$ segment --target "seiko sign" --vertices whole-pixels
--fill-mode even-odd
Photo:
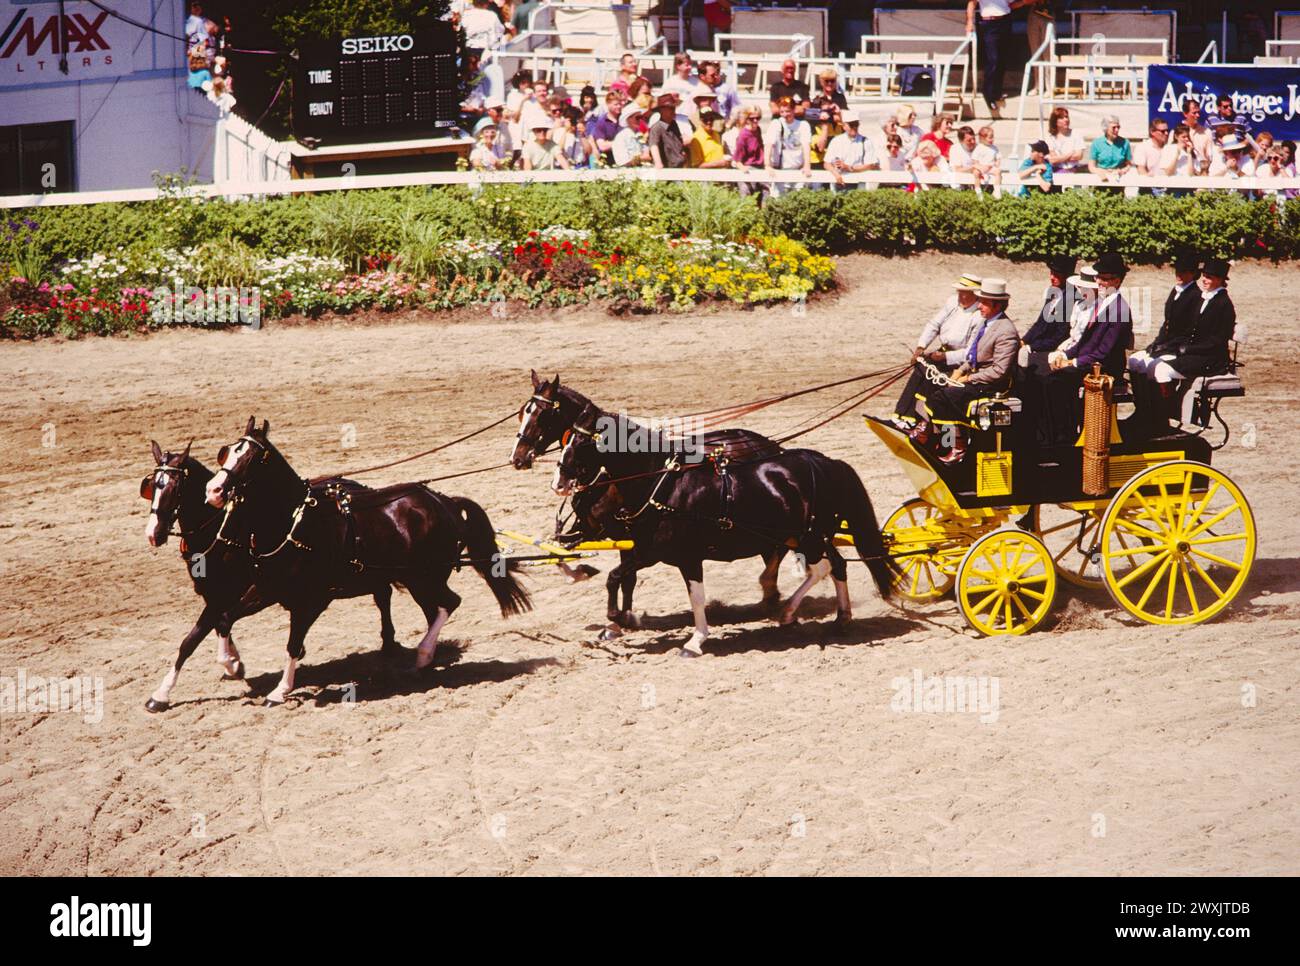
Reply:
[[[412,50],[414,46],[414,38],[408,34],[390,36],[382,36],[344,39],[341,44],[341,52],[345,55],[350,55],[395,52],[406,52]]]

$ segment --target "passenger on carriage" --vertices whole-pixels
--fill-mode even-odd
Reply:
[[[953,427],[951,450],[939,459],[945,463],[959,463],[966,454],[965,426],[969,425],[968,408],[974,400],[1007,388],[1010,384],[1020,341],[1018,329],[1005,313],[1010,298],[1003,278],[985,278],[977,294],[980,323],[961,364],[950,376],[935,378],[928,375],[923,397],[926,416],[911,432],[912,439],[920,445],[927,444],[935,434],[934,426]]]
[[[1048,260],[1049,282],[1044,291],[1042,306],[1034,323],[1021,339],[1020,366],[1030,365],[1030,356],[1035,353],[1041,354],[1045,362],[1046,355],[1061,346],[1069,337],[1075,291],[1068,283],[1075,270],[1076,260],[1072,256],[1058,255]]]
[[[1082,413],[1080,393],[1083,377],[1091,371],[1094,363],[1100,363],[1103,371],[1119,381],[1125,369],[1125,354],[1132,344],[1132,322],[1130,309],[1120,290],[1128,269],[1121,255],[1114,251],[1102,253],[1092,267],[1096,274],[1096,298],[1086,298],[1077,306],[1070,338],[1047,358],[1047,372],[1024,380],[1023,392],[1031,396],[1032,407],[1037,413],[1038,442],[1043,445],[1071,443],[1077,439]],[[1070,282],[1085,291],[1091,291],[1082,273]]]
[[[892,420],[898,428],[909,431],[915,426],[918,414],[917,395],[926,385],[927,364],[946,374],[951,372],[962,364],[973,334],[981,321],[977,301],[977,293],[981,285],[981,277],[966,272],[954,284],[955,291],[922,330],[912,356],[913,370],[902,391]],[[937,349],[929,348],[937,339]]]
[[[1214,258],[1206,259],[1199,271],[1199,286],[1196,285],[1198,271],[1195,258],[1180,255],[1175,261],[1176,284],[1166,300],[1164,321],[1155,340],[1143,351],[1133,353],[1128,362],[1136,412],[1124,425],[1146,435],[1165,432],[1170,417],[1178,418],[1181,387],[1185,392],[1186,381],[1202,375],[1218,375],[1229,367],[1229,342],[1233,339],[1236,322],[1235,309],[1226,288],[1230,265],[1225,260]]]

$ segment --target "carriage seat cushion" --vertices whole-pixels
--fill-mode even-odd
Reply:
[[[1239,375],[1235,373],[1226,373],[1217,375],[1202,377],[1198,380],[1199,384],[1195,387],[1200,394],[1212,397],[1236,397],[1245,395],[1244,384]]]

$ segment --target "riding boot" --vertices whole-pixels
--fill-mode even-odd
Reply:
[[[966,452],[966,445],[965,434],[959,430],[954,443],[949,453],[943,456],[939,457],[940,461],[948,465],[960,463],[965,458]]]

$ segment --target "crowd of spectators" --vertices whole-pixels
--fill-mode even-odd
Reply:
[[[221,24],[206,16],[201,2],[191,2],[184,28],[189,73],[187,83],[190,88],[204,94],[226,112],[234,105],[233,81],[230,76],[226,51],[230,41],[231,25],[228,17],[223,17]]]
[[[951,114],[937,113],[923,130],[912,107],[906,104],[870,121],[850,107],[837,70],[827,66],[806,83],[794,58],[783,62],[779,79],[769,84],[767,108],[744,103],[715,60],[695,61],[688,52],[675,55],[671,72],[657,86],[642,74],[636,54],[625,53],[603,93],[587,85],[576,96],[523,69],[508,80],[480,69],[482,52],[527,29],[528,4],[498,6],[493,0],[456,0],[452,12],[467,36],[466,81],[471,92],[463,104],[462,124],[477,137],[469,162],[473,168],[541,170],[591,167],[720,168],[832,173],[834,190],[850,189],[843,175],[879,169],[916,175],[910,183],[895,185],[911,192],[954,187],[1000,195],[1004,189],[1025,196],[1062,190],[1056,175],[1084,171],[1116,183],[1127,174],[1295,177],[1295,145],[1252,130],[1248,117],[1234,112],[1231,98],[1220,100],[1218,113],[1203,125],[1198,101],[1188,99],[1183,122],[1172,130],[1159,118],[1150,125],[1150,138],[1136,147],[1121,134],[1119,118],[1107,116],[1091,142],[1071,128],[1068,108],[1056,107],[1049,116],[1047,137],[1031,144],[1020,166],[1005,170],[993,125],[966,126]],[[739,182],[741,192],[776,195],[811,185],[796,180]],[[1249,189],[1252,194],[1294,198],[1296,189]]]

